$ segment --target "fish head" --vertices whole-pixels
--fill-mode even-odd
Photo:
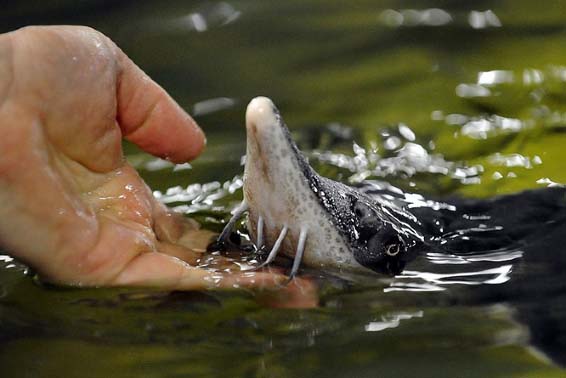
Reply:
[[[264,96],[252,100],[248,106],[246,114],[247,147],[244,176],[244,199],[249,208],[248,228],[253,239],[258,233],[258,220],[261,216],[266,248],[272,247],[283,229],[288,233],[282,245],[283,253],[294,258],[300,232],[307,232],[303,263],[315,267],[330,267],[349,270],[374,271],[391,275],[399,273],[412,256],[410,252],[414,246],[414,237],[390,210],[353,188],[336,181],[318,175],[312,168],[293,140],[289,131],[273,102]]]

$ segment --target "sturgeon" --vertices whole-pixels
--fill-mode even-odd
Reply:
[[[413,258],[415,248],[422,244],[423,237],[410,223],[398,216],[392,208],[380,203],[360,190],[318,175],[310,165],[295,143],[279,112],[271,100],[265,97],[257,97],[250,102],[246,111],[247,148],[245,161],[243,199],[218,238],[219,246],[227,241],[237,221],[247,212],[248,216],[247,225],[249,233],[257,248],[269,250],[267,258],[258,268],[271,263],[279,252],[293,259],[293,264],[289,275],[291,279],[296,275],[301,264],[309,267],[335,270],[370,271],[393,275],[400,273],[407,262]]]

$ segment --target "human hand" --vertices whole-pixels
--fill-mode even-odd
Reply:
[[[211,287],[275,287],[287,278],[281,274],[264,272],[250,273],[237,272],[220,274],[191,266],[201,255],[211,235],[180,215],[174,214],[153,198],[152,193],[134,169],[124,161],[121,143],[122,136],[150,153],[179,163],[197,157],[205,143],[204,134],[192,119],[166,93],[142,71],[109,39],[92,29],[84,27],[58,26],[26,28],[0,36],[0,245],[33,267],[47,280],[58,283],[86,286],[150,286],[168,289],[199,289]],[[316,305],[315,289],[310,282],[298,280],[286,290],[292,292],[301,286],[309,299],[300,295],[302,304]]]

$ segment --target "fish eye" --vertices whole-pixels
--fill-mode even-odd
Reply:
[[[367,240],[371,238],[382,227],[382,223],[376,213],[374,209],[368,204],[362,201],[357,200],[352,206],[352,210],[354,214],[356,223],[356,227],[359,233],[361,239]]]
[[[391,244],[387,246],[385,251],[387,255],[391,256],[395,256],[399,254],[400,250],[400,245],[398,244]]]
[[[362,218],[367,217],[373,215],[373,212],[370,207],[366,204],[360,201],[358,201],[354,204],[353,209],[355,214],[358,218]]]

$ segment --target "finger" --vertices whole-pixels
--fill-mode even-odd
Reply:
[[[195,290],[204,289],[209,286],[210,276],[209,272],[193,267],[175,257],[156,252],[151,252],[142,254],[134,258],[122,271],[115,279],[113,284],[117,286],[136,286],[155,287],[170,290],[182,289],[189,290]]]
[[[153,229],[160,245],[157,250],[166,254],[177,257],[195,266],[195,261],[201,259],[202,255],[207,249],[217,235],[217,234],[211,231],[200,228],[200,224],[196,221],[174,212],[156,200],[153,200],[152,212],[153,216]]]
[[[274,308],[313,308],[317,307],[319,302],[317,285],[316,285],[313,280],[297,277],[287,284],[284,290],[261,292],[257,299],[259,303]]]
[[[203,252],[199,252],[176,244],[157,242],[157,249],[160,253],[177,258],[191,265],[192,266],[207,269],[213,269],[216,271],[233,271],[237,272],[241,269],[239,265],[235,263],[232,259],[219,255],[208,254]]]
[[[158,241],[156,246],[158,251],[162,253],[179,259],[193,266],[197,266],[201,261],[204,255],[204,254],[189,249],[182,246],[170,243]]]
[[[173,211],[157,200],[153,198],[152,201],[152,217],[154,221],[153,227],[157,237],[161,241],[175,243],[188,232],[198,230],[200,229],[200,224],[196,221]]]
[[[117,286],[136,286],[155,287],[170,290],[197,290],[215,288],[252,288],[277,289],[288,279],[283,275],[260,272],[248,272],[222,273],[209,271],[191,266],[179,259],[159,252],[152,252],[142,254],[133,259],[112,283]]]
[[[167,93],[128,58],[123,52],[119,51],[119,61],[120,71],[117,91],[118,99],[118,122],[125,137],[147,152],[152,154],[178,163],[190,160],[199,155],[205,144],[205,135],[196,123]]]
[[[153,287],[168,290],[198,290],[218,288],[227,289],[237,289],[241,288],[260,289],[258,296],[259,302],[270,307],[287,308],[312,308],[318,306],[318,295],[316,286],[312,281],[300,278],[296,278],[286,286],[282,285],[288,280],[285,275],[262,272],[245,272],[223,273],[213,272],[198,268],[192,267],[177,258],[160,253],[151,252],[140,255],[115,279],[114,286],[132,286]]]

